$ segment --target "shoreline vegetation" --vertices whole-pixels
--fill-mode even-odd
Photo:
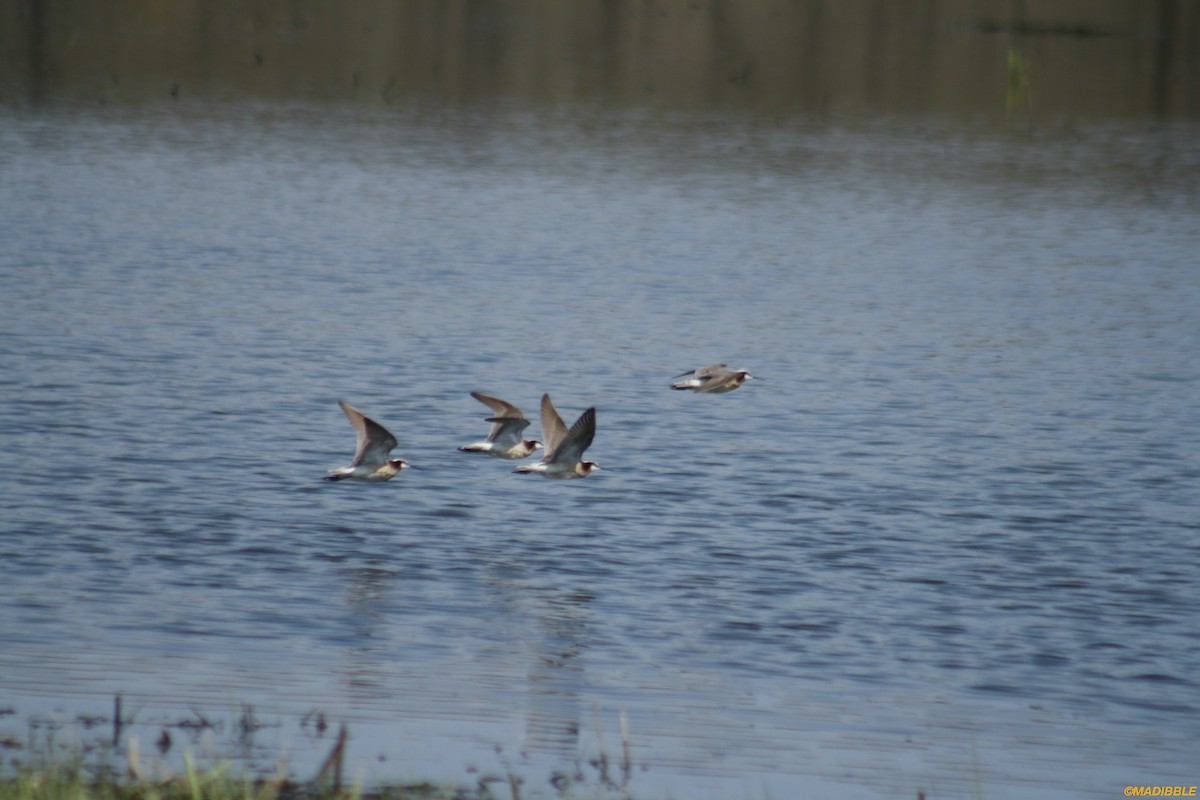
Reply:
[[[613,760],[601,744],[598,756],[568,772],[552,773],[544,790],[526,785],[526,779],[511,770],[480,772],[474,786],[420,780],[367,784],[347,765],[347,745],[351,737],[349,725],[340,724],[324,759],[309,779],[296,777],[283,756],[268,770],[239,755],[259,728],[266,727],[249,704],[236,708],[228,726],[193,709],[193,717],[158,726],[160,733],[148,748],[131,728],[138,722],[124,711],[122,696],[114,696],[112,716],[77,716],[72,722],[54,723],[30,720],[25,740],[0,731],[0,800],[328,800],[528,800],[529,796],[584,800],[634,800],[628,786],[633,772],[627,727],[622,713],[620,756]],[[197,759],[193,747],[197,734],[219,729],[232,737],[227,752]],[[333,727],[320,711],[312,711],[299,722],[301,727],[321,737]],[[188,735],[192,742],[177,744],[171,733]],[[17,713],[11,709],[0,709],[0,719]],[[174,765],[168,764],[167,755],[173,755]]]
[[[145,102],[174,104],[194,100],[272,99],[456,106],[505,99],[541,106],[561,103],[683,110],[722,109],[773,116],[862,112],[994,114],[1012,103],[1012,55],[1019,55],[1023,76],[1037,76],[1023,110],[1073,117],[1195,116],[1200,109],[1194,81],[1199,17],[1196,4],[1121,0],[1045,4],[992,0],[862,2],[706,3],[677,0],[584,0],[571,4],[535,0],[354,0],[340,3],[263,0],[216,0],[203,4],[65,3],[31,0],[0,11],[0,106],[68,102],[93,107]]]

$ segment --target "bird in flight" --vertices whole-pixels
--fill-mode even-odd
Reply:
[[[734,390],[753,377],[749,371],[743,370],[728,370],[725,364],[715,364],[709,366],[688,371],[675,376],[676,379],[689,376],[686,380],[676,382],[672,384],[672,388],[678,390],[692,390],[698,393],[724,393]]]
[[[491,408],[494,414],[485,420],[494,423],[485,441],[459,446],[460,451],[486,453],[495,457],[510,459],[525,458],[544,446],[540,441],[523,439],[523,431],[531,423],[516,406],[503,400],[472,390],[471,396]]]
[[[402,470],[411,466],[403,459],[389,459],[389,453],[398,445],[395,437],[384,427],[368,417],[345,401],[339,401],[339,405],[357,432],[356,450],[352,461],[344,467],[330,469],[325,476],[326,480],[336,481],[346,479],[380,482],[389,480]]]
[[[596,424],[595,407],[586,409],[568,430],[547,393],[542,397],[540,413],[545,452],[542,458],[536,463],[519,467],[514,471],[520,473],[538,473],[549,478],[567,479],[582,478],[601,468],[596,462],[582,460],[582,456],[594,439]]]

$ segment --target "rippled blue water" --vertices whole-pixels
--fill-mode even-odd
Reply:
[[[351,726],[351,763],[369,780],[521,773],[528,796],[552,795],[551,773],[620,749],[619,714],[627,715],[635,795],[650,797],[841,796],[1117,797],[1126,784],[1195,783],[1200,723],[1200,139],[1193,125],[1094,127],[1030,135],[907,119],[855,124],[469,113],[429,116],[335,109],[241,108],[183,115],[6,112],[0,120],[0,487],[0,701],[4,731],[107,712],[120,692],[146,738],[182,719],[227,719],[244,703],[271,724],[256,740],[267,763],[284,751],[303,774],[329,749],[309,712]],[[605,469],[581,482],[511,474],[513,464],[455,451],[488,429],[472,388],[509,398],[532,416],[547,390],[568,420],[595,404],[600,428],[590,453]],[[342,397],[390,427],[415,469],[384,485],[325,484],[319,477],[351,456],[354,435],[335,404]],[[723,397],[670,391],[670,376],[716,360],[751,369],[759,380]]]

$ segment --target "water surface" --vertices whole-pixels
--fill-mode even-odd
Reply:
[[[1200,138],[1191,123],[1120,123],[1018,133],[927,119],[738,121],[636,113],[455,111],[436,115],[357,108],[265,105],[155,112],[8,112],[0,125],[0,295],[0,481],[0,701],[6,733],[109,714],[119,692],[143,742],[204,717],[231,739],[248,705],[265,727],[241,737],[255,763],[315,771],[339,722],[351,728],[350,763],[368,779],[474,781],[482,774],[521,773],[528,796],[553,796],[551,777],[620,751],[619,715],[627,716],[636,796],[1022,797],[1116,797],[1126,784],[1194,784],[1200,708],[1200,545],[1198,538],[1200,327]],[[605,469],[584,481],[561,483],[511,473],[512,464],[455,451],[487,430],[472,388],[510,399],[532,416],[545,390],[569,419],[596,405],[600,430],[589,454]],[[345,398],[392,429],[415,469],[382,486],[325,484],[320,475],[349,458],[354,440],[335,402]],[[670,375],[717,360],[752,370],[759,381],[718,397],[670,391]]]

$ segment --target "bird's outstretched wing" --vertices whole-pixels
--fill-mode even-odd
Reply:
[[[692,374],[694,377],[702,380],[710,378],[718,374],[726,371],[726,364],[716,364],[700,368],[687,371],[672,377],[677,378]]]
[[[501,399],[487,395],[477,391],[471,391],[473,397],[493,410],[493,416],[485,420],[494,423],[485,441],[499,443],[506,447],[514,445],[521,441],[522,432],[529,423],[518,407]]]
[[[596,424],[596,417],[595,408],[591,407],[584,411],[559,443],[554,455],[554,460],[574,465],[582,460],[582,455],[591,444],[595,436]]]
[[[540,411],[541,422],[545,452],[542,460],[547,462],[556,460],[558,448],[568,433],[565,424],[555,408],[548,393],[543,395]]]
[[[355,455],[349,466],[354,467],[363,465],[378,466],[386,462],[389,454],[397,445],[397,441],[389,431],[346,402],[339,400],[339,405],[357,432],[357,439]]]

